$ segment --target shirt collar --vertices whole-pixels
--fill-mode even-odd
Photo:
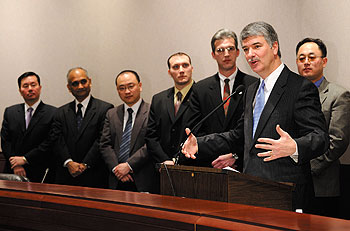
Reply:
[[[41,102],[40,98],[38,101],[31,106],[30,107],[27,103],[23,104],[25,105],[25,112],[27,112],[27,109],[31,107],[32,109],[33,107],[32,116],[40,103]]]
[[[229,76],[227,77],[223,75],[219,72],[218,73],[220,80],[222,80],[224,82],[225,79],[229,79],[230,81],[231,83],[231,81],[234,82],[234,81],[231,80],[234,80],[237,74],[238,70],[238,68],[236,68],[235,72]]]
[[[134,113],[136,114],[137,113],[142,101],[141,97],[135,104],[130,107],[126,104],[124,102],[124,114],[126,115],[128,113],[127,110],[128,108],[132,108],[133,112]]]
[[[318,89],[325,78],[326,77],[322,76],[321,79],[320,79],[317,81],[313,83],[315,84]]]
[[[79,103],[82,104],[84,109],[86,109],[88,105],[91,98],[91,94],[89,94],[88,97],[86,97],[82,102],[78,102],[75,98],[76,112],[77,110],[77,106]]]
[[[269,92],[271,91],[278,78],[283,70],[285,66],[284,63],[280,63],[282,64],[272,72],[269,76],[264,79],[265,87],[265,89]],[[260,78],[260,81],[262,81],[262,78]]]
[[[180,101],[184,101],[183,100],[186,96],[192,86],[194,82],[192,79],[191,83],[186,86],[182,89],[180,90],[175,87],[173,88],[175,89],[174,92],[174,99],[175,99],[178,92],[181,92],[182,96],[182,100]]]

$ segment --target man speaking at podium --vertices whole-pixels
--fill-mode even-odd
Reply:
[[[198,144],[196,137],[190,135],[182,149],[183,154],[187,157],[196,158],[195,155],[212,155],[216,153],[234,153],[239,146],[244,145],[243,167],[244,173],[279,182],[290,182],[296,184],[296,189],[293,193],[293,209],[300,211],[304,209],[307,213],[306,194],[312,193],[312,187],[310,169],[310,160],[324,153],[328,147],[329,141],[324,117],[322,113],[317,89],[312,82],[292,72],[282,63],[277,34],[271,25],[264,22],[255,22],[246,26],[242,31],[240,37],[242,46],[246,59],[252,70],[260,76],[260,81],[249,86],[244,97],[244,112],[235,129],[219,134],[213,134],[198,138]],[[188,135],[190,130],[186,129]]]

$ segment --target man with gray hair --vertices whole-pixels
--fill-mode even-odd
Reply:
[[[90,94],[91,88],[91,79],[85,69],[81,67],[77,67],[69,70],[67,74],[67,87],[76,100],[62,106],[58,109],[54,119],[53,131],[57,140],[56,151],[58,159],[55,183],[60,184],[95,187],[107,187],[107,183],[108,175],[100,155],[98,144],[103,127],[106,111],[114,106],[113,105],[95,98]]]
[[[235,129],[225,133],[208,135],[197,139],[192,135],[186,141],[182,151],[187,157],[196,158],[195,154],[202,155],[212,155],[216,153],[225,153],[234,152],[244,144],[244,173],[260,177],[277,182],[287,182],[294,183],[296,187],[293,193],[293,210],[307,209],[306,194],[313,190],[309,183],[311,179],[310,160],[324,153],[328,148],[329,140],[324,117],[321,110],[321,106],[317,89],[312,82],[290,71],[282,62],[277,34],[271,25],[264,22],[255,22],[246,26],[241,33],[241,43],[246,59],[252,70],[260,76],[260,81],[249,86],[244,97],[244,112]],[[186,128],[188,135],[190,130]]]
[[[219,71],[215,74],[200,81],[193,86],[193,92],[190,100],[191,118],[188,127],[192,127],[208,114],[228,97],[240,85],[247,87],[258,79],[242,72],[237,68],[236,61],[239,55],[238,42],[236,34],[232,31],[227,29],[221,29],[213,35],[211,42],[211,56],[217,63]],[[195,133],[199,135],[204,135],[208,134],[228,131],[236,126],[238,120],[241,116],[243,111],[243,106],[242,101],[243,95],[236,94],[227,103],[203,123]],[[218,168],[228,167],[232,165],[234,161],[232,157],[232,153],[228,154],[224,153],[217,153],[218,155],[224,154],[212,163],[217,156],[207,159],[202,160],[198,159],[201,163],[198,165],[211,166]],[[240,160],[239,169],[243,166]]]

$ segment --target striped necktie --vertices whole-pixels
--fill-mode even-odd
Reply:
[[[127,109],[128,113],[128,118],[122,137],[122,139],[119,152],[119,163],[121,163],[126,162],[129,157],[130,149],[131,136],[132,126],[132,115],[133,111],[131,107]]]

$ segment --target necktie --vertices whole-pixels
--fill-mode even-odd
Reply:
[[[175,115],[176,115],[178,111],[181,104],[182,97],[182,93],[179,91],[176,95],[176,99],[175,103],[174,107],[175,105]]]
[[[30,121],[32,117],[33,108],[29,107],[27,110],[26,117],[26,130],[28,128]]]
[[[224,80],[225,84],[224,86],[223,97],[223,101],[224,101],[229,97],[230,93],[230,89],[229,82],[230,81],[228,78]],[[225,115],[226,117],[228,109],[230,101],[231,100],[229,100],[224,104],[224,109]]]
[[[127,162],[125,161],[129,158],[130,146],[131,137],[132,125],[132,116],[133,110],[130,108],[127,109],[128,113],[128,118],[122,137],[122,139],[119,152],[119,163],[120,163]]]
[[[255,106],[253,116],[253,138],[255,134],[255,133],[260,117],[261,114],[263,110],[265,102],[264,88],[265,84],[264,85],[264,80],[263,80],[258,90],[258,92],[256,98]]]
[[[77,106],[78,108],[76,116],[77,123],[77,127],[79,131],[82,121],[83,118],[82,113],[82,106],[83,106],[80,102]]]

